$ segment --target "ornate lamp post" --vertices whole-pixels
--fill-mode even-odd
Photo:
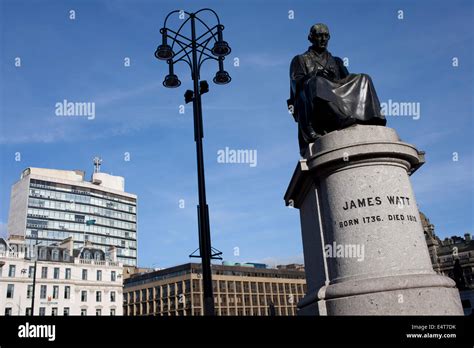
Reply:
[[[187,90],[184,96],[186,103],[193,102],[194,135],[196,144],[199,201],[198,210],[199,245],[200,255],[202,262],[204,301],[204,315],[215,315],[212,281],[211,259],[220,253],[212,255],[208,206],[206,200],[205,182],[202,139],[203,131],[201,95],[209,91],[208,81],[200,81],[200,68],[205,60],[217,60],[219,69],[213,79],[215,84],[226,84],[231,81],[231,77],[224,69],[223,62],[225,58],[232,50],[224,39],[222,34],[224,27],[215,11],[205,8],[193,13],[177,10],[170,12],[165,19],[163,27],[160,31],[162,35],[162,42],[155,51],[155,58],[165,60],[169,66],[169,72],[162,84],[168,88],[176,88],[182,84],[174,70],[174,64],[183,61],[190,66],[193,83],[193,91]],[[171,29],[166,26],[168,18],[175,13],[185,14],[187,17],[176,31]],[[202,20],[197,15],[203,12],[210,12],[215,15],[217,23],[211,28]],[[184,36],[181,31],[187,23],[191,26],[191,38]],[[197,36],[196,31],[196,22],[204,27],[205,32]],[[213,48],[208,48],[209,43],[213,43]],[[171,47],[168,43],[169,38],[172,42]],[[175,44],[179,47],[174,51]]]

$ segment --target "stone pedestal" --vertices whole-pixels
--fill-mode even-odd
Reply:
[[[401,142],[396,132],[389,127],[356,125],[339,131],[332,132],[320,138],[308,148],[305,158],[298,163],[285,196],[285,203],[300,210],[300,215],[308,293],[298,304],[299,314],[320,315],[463,315],[458,289],[450,278],[438,275],[433,271],[414,194],[408,177],[424,163],[424,155],[411,145]]]

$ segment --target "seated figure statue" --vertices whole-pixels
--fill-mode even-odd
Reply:
[[[306,52],[293,58],[290,68],[290,98],[287,102],[290,111],[298,124],[298,136],[301,156],[303,157],[308,144],[313,142],[319,137],[329,132],[342,129],[355,124],[386,125],[386,119],[381,113],[380,104],[370,77],[365,74],[349,74],[341,59],[333,56],[326,50],[330,36],[328,27],[322,23],[311,26],[308,38],[312,44]]]

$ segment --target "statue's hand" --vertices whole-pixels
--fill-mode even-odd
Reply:
[[[304,136],[306,141],[309,143],[311,143],[315,141],[319,136],[314,130],[311,126],[307,126],[304,132]]]
[[[335,78],[335,74],[331,71],[326,69],[319,69],[317,72],[317,76],[320,76],[325,78],[329,80],[333,80]]]
[[[311,137],[312,141],[314,141],[318,138],[319,138],[318,134],[313,130],[312,130],[309,135]]]

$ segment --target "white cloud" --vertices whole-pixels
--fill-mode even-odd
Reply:
[[[121,90],[116,90],[107,92],[101,95],[94,99],[96,103],[102,106],[124,99],[134,96],[136,96],[149,91],[156,90],[161,87],[161,82],[155,82],[148,83],[133,89]]]
[[[290,59],[287,57],[277,56],[266,53],[260,53],[258,54],[253,54],[245,56],[244,55],[240,61],[240,64],[244,64],[259,68],[272,68],[276,67],[289,66]]]
[[[283,257],[274,257],[270,256],[256,261],[252,261],[252,262],[263,263],[269,265],[267,266],[275,267],[278,265],[284,265],[296,263],[299,264],[304,264],[304,257],[302,253],[298,255]]]

